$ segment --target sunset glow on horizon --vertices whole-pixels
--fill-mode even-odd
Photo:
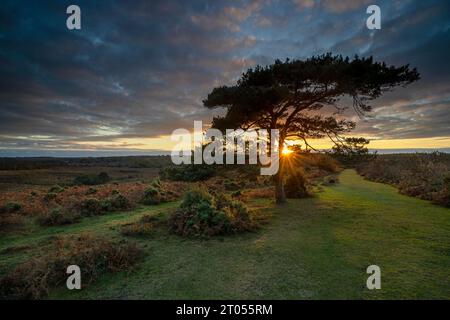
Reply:
[[[71,150],[94,150],[98,149],[113,150],[158,150],[170,152],[176,144],[176,142],[171,141],[170,136],[160,136],[162,137],[149,138],[118,139],[114,141],[79,142],[73,142],[76,147]],[[450,138],[446,137],[437,137],[435,138],[399,139],[372,139],[367,148],[371,149],[433,149],[450,148]],[[333,143],[327,139],[319,139],[315,140],[310,140],[311,145],[317,149],[329,149],[333,147]],[[301,145],[303,149],[305,144],[301,141],[294,141],[290,140],[287,145]],[[289,149],[285,149],[288,153],[289,153]]]

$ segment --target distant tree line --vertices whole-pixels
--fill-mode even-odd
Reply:
[[[0,170],[22,170],[45,169],[57,167],[74,166],[91,166],[117,167],[140,168],[161,168],[171,164],[170,156],[127,156],[123,157],[98,157],[76,158],[59,158],[41,157],[19,158],[0,158]]]

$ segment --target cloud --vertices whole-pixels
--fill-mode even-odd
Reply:
[[[293,0],[293,3],[300,9],[307,8],[311,8],[315,5],[315,1],[313,0]]]
[[[322,0],[321,2],[321,6],[333,12],[340,13],[357,9],[370,4],[374,1],[370,0],[338,0],[340,1],[332,0]]]
[[[260,0],[254,0],[245,4],[241,7],[231,6],[226,6],[217,13],[213,12],[209,12],[201,14],[195,14],[190,17],[192,22],[197,25],[203,28],[212,29],[220,29],[225,28],[233,32],[237,32],[240,31],[240,24],[246,20],[251,16],[259,11],[264,6],[264,1]]]
[[[334,13],[340,13],[357,9],[369,4],[373,1],[369,0],[293,0],[293,2],[297,7],[299,9],[306,9],[316,7],[318,7]]]
[[[367,1],[296,1],[226,0],[101,2],[79,1],[82,12],[82,31],[69,31],[65,26],[65,8],[71,3],[67,1],[31,1],[21,2],[6,0],[0,8],[0,122],[0,148],[60,149],[101,147],[131,149],[139,146],[138,140],[165,136],[177,128],[191,128],[193,120],[210,121],[214,113],[202,107],[202,101],[214,86],[233,84],[247,67],[270,64],[276,59],[301,58],[330,51],[347,55],[373,55],[375,59],[397,65],[409,63],[418,68],[422,78],[420,82],[405,89],[396,90],[375,101],[375,113],[366,121],[359,121],[357,131],[382,138],[450,136],[449,128],[450,66],[447,61],[450,50],[450,4],[446,1],[378,1],[382,11],[382,29],[375,32],[365,28]]]

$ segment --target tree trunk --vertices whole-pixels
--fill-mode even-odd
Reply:
[[[275,178],[275,194],[276,202],[277,204],[281,204],[286,203],[286,197],[284,189],[284,185],[282,177],[283,176],[279,173],[278,173]]]
[[[279,160],[279,168],[278,172],[275,176],[275,195],[276,203],[279,204],[286,203],[286,197],[284,188],[283,173],[283,161],[281,151],[280,149]]]
[[[282,170],[282,149],[284,144],[284,140],[283,137],[280,137],[279,146],[278,145],[279,151],[279,169],[277,173],[276,173],[274,177],[275,195],[275,199],[277,204],[281,204],[286,202],[286,197],[284,189],[283,175]],[[269,147],[268,154],[271,158],[272,154],[272,133],[269,129]],[[276,119],[271,123],[271,128],[275,128],[276,126]]]

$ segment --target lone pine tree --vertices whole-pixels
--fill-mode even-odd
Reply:
[[[278,60],[273,64],[265,67],[257,66],[246,71],[234,86],[215,87],[203,102],[204,106],[211,109],[221,107],[226,108],[226,115],[213,118],[212,127],[222,130],[241,128],[245,130],[253,128],[269,129],[278,129],[280,134],[279,148],[282,148],[286,139],[298,139],[303,141],[306,146],[310,146],[309,139],[328,137],[332,140],[341,134],[348,132],[355,128],[355,122],[345,119],[338,119],[337,115],[342,115],[344,110],[351,108],[360,116],[372,110],[369,102],[398,86],[405,86],[418,80],[420,76],[415,68],[411,69],[408,65],[398,67],[388,66],[383,62],[374,62],[372,57],[364,58],[356,56],[352,59],[329,53],[304,60]],[[276,202],[281,203],[286,201],[283,182],[283,164],[282,153],[280,149],[280,168],[274,179]],[[319,111],[331,107],[337,111],[331,115],[325,116]]]

